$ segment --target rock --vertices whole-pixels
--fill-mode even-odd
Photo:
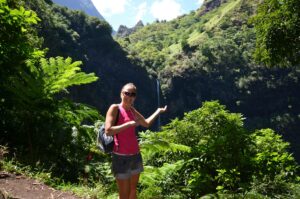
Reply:
[[[125,37],[133,33],[144,26],[143,22],[141,20],[139,21],[138,21],[136,25],[134,27],[130,28],[127,27],[123,25],[120,25],[120,26],[116,34],[117,37]]]
[[[201,16],[214,9],[218,7],[223,3],[225,3],[228,1],[226,0],[207,0],[205,1],[204,1],[203,5],[200,10],[199,12],[199,16]]]

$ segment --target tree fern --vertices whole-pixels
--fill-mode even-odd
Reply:
[[[176,175],[177,171],[179,171],[182,167],[185,161],[181,160],[172,164],[166,163],[161,167],[145,166],[145,170],[142,174],[141,176],[140,183],[142,185],[143,189],[141,193],[139,195],[140,198],[166,198],[166,194],[163,194],[163,189],[167,189],[167,185],[168,187],[173,181],[173,175]],[[176,195],[177,194],[173,192],[173,194],[175,194]]]
[[[140,133],[141,141],[140,140],[141,147],[141,151],[143,155],[143,159],[146,161],[151,159],[156,153],[165,154],[169,152],[190,152],[190,147],[184,145],[173,143],[169,140],[167,138],[165,135],[165,132],[154,133],[150,131],[146,131],[145,133]]]
[[[32,60],[27,62],[27,69],[21,71],[19,77],[12,77],[11,80],[12,84],[5,85],[15,96],[15,100],[22,104],[32,105],[36,105],[43,100],[49,100],[53,99],[54,95],[61,92],[67,92],[67,88],[71,86],[90,83],[95,81],[99,78],[92,73],[88,74],[79,71],[81,71],[80,65],[83,63],[79,61],[73,62],[71,58],[65,58],[59,57],[55,58],[51,58],[49,59],[41,58],[37,61]]]
[[[81,61],[77,61],[72,63],[72,59],[69,57],[65,59],[61,57],[51,58],[49,60],[42,58],[40,62],[44,78],[44,93],[49,96],[62,91],[66,91],[66,88],[75,85],[85,84],[93,82],[99,79],[93,73],[87,74],[83,72],[78,72],[82,70],[79,66],[83,63]]]
[[[173,184],[173,179],[177,172],[177,171],[181,169],[185,162],[181,159],[171,159],[175,156],[180,153],[188,153],[191,151],[190,147],[173,142],[169,135],[169,132],[165,131],[157,132],[146,131],[146,132],[140,134],[141,140],[140,142],[142,155],[145,162],[145,170],[141,176],[141,184],[143,188],[142,192],[139,195],[140,198],[165,198],[165,195],[162,193],[164,189],[169,189],[168,187]]]
[[[152,166],[145,166],[145,171],[142,173],[140,183],[144,186],[154,186],[158,183],[156,182],[162,181],[166,179],[168,175],[172,175],[171,174],[176,172],[183,166],[184,162],[183,159],[172,164],[166,163],[161,167],[157,168]]]

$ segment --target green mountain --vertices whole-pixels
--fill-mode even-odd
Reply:
[[[285,139],[292,143],[292,148],[300,161],[299,141],[300,121],[299,115],[300,109],[299,93],[300,87],[299,81],[300,73],[299,66],[288,68],[273,65],[270,69],[253,61],[253,53],[255,46],[255,31],[249,20],[255,14],[259,1],[235,0],[207,0],[199,9],[169,22],[159,21],[144,27],[124,38],[115,38],[128,53],[128,57],[137,64],[145,68],[149,74],[159,79],[164,96],[169,107],[169,118],[181,116],[186,112],[195,109],[200,106],[203,101],[210,100],[218,100],[232,111],[243,113],[247,126],[251,128],[263,128],[270,127],[284,135]]]

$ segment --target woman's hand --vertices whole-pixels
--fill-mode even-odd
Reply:
[[[167,104],[164,108],[158,108],[159,112],[159,113],[163,113],[166,112],[167,108]]]
[[[157,108],[155,112],[150,116],[146,119],[140,114],[137,110],[133,109],[134,110],[136,126],[139,126],[140,125],[147,128],[150,127],[153,122],[158,115],[167,111],[167,106],[166,106],[162,108]]]
[[[129,124],[129,126],[138,126],[138,122],[133,120],[133,121],[128,122]]]

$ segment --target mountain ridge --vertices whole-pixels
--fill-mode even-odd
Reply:
[[[59,5],[68,7],[70,9],[76,10],[80,10],[91,16],[97,17],[97,18],[101,20],[105,20],[105,19],[98,11],[91,0],[55,0],[51,0],[55,3]]]

